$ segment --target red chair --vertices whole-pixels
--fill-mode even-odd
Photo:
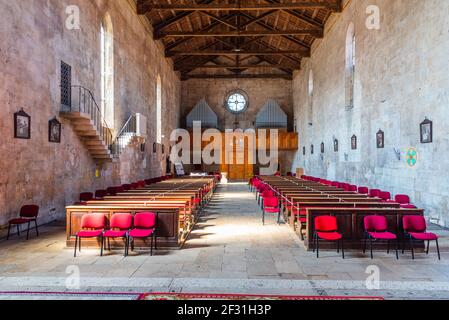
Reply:
[[[121,238],[125,241],[125,258],[128,253],[128,233],[132,226],[133,218],[131,214],[127,213],[115,213],[111,218],[110,225],[110,229],[103,232],[102,239],[102,246],[104,247],[106,239],[108,243],[108,250],[111,251],[110,239]]]
[[[383,191],[379,193],[379,198],[381,198],[383,202],[390,202],[391,200],[391,194],[392,193]]]
[[[410,199],[408,195],[396,195],[395,198],[395,202],[399,203],[401,208],[408,209],[416,209],[417,207],[415,205],[411,204]]]
[[[108,196],[108,191],[106,190],[97,190],[95,193],[95,199],[99,200],[103,200],[104,198],[104,197]]]
[[[398,252],[398,242],[397,235],[387,231],[388,229],[388,225],[387,218],[383,216],[365,216],[364,221],[365,233],[366,237],[364,242],[364,246],[363,253],[367,252],[366,251],[367,242],[369,241],[370,243],[371,259],[373,259],[373,241],[387,241],[387,254],[390,250],[390,242],[395,240],[396,244],[396,258],[399,259]]]
[[[278,215],[277,221],[280,226],[280,218],[281,212],[279,203],[279,199],[276,197],[267,197],[263,199],[263,208],[262,221],[264,226],[265,224],[265,214],[268,213],[277,213]]]
[[[352,192],[356,192],[358,191],[358,187],[355,185],[349,185],[349,189],[348,191]]]
[[[108,195],[113,196],[115,196],[117,194],[117,190],[116,187],[110,187],[106,189],[108,190],[107,191]]]
[[[374,198],[378,198],[381,192],[381,190],[379,189],[371,189],[369,192],[369,197]]]
[[[125,192],[125,188],[124,190],[123,186],[116,186],[115,189],[116,189],[116,193],[123,193]]]
[[[28,224],[27,233],[27,240],[29,239],[29,235],[30,227],[31,222],[34,222],[37,237],[39,236],[37,223],[37,219],[39,212],[39,206],[33,205],[26,205],[22,207],[20,211],[19,218],[13,219],[9,221],[7,240],[9,240],[11,226],[16,226],[17,228],[17,234],[20,238],[20,226],[24,224]]]
[[[157,238],[155,234],[156,233],[157,215],[156,213],[148,212],[141,213],[137,213],[134,217],[134,228],[128,234],[128,242],[127,246],[128,250],[131,242],[131,250],[134,250],[134,243],[135,239],[140,239],[145,240],[150,238],[151,240],[150,248],[152,257],[153,253],[153,244],[156,250],[157,248]]]
[[[342,257],[344,260],[344,251],[343,236],[338,230],[337,218],[333,216],[320,216],[316,217],[314,222],[315,224],[314,239],[314,247],[313,252],[317,251],[317,258],[319,258],[319,241],[333,242],[337,242],[337,253],[339,253],[341,245],[342,253]]]
[[[435,241],[438,254],[438,259],[441,260],[439,247],[438,240],[439,236],[433,233],[427,232],[427,226],[424,216],[419,216],[413,215],[411,216],[404,216],[402,220],[403,224],[404,231],[404,235],[403,254],[405,250],[405,241],[408,237],[411,248],[412,254],[412,258],[415,259],[414,252],[414,247],[413,243],[416,239],[416,241],[427,241],[427,248],[426,252],[428,255],[429,251],[430,241]]]
[[[129,184],[123,184],[122,187],[123,187],[125,191],[130,191],[131,189],[131,185]]]
[[[264,204],[263,199],[268,198],[276,196],[275,195],[273,190],[266,188],[268,189],[265,189],[260,196],[260,197],[262,201],[261,202],[261,206],[263,210],[263,206]]]
[[[338,189],[339,184],[340,183],[335,181],[331,183],[332,188],[333,187],[337,187]]]
[[[368,195],[369,193],[369,189],[366,187],[359,187],[358,189],[358,193],[360,194],[364,194]]]
[[[100,213],[94,213],[92,214],[87,214],[82,217],[81,222],[81,230],[76,235],[75,244],[74,257],[76,257],[77,248],[79,244],[79,252],[81,252],[81,239],[89,239],[96,238],[100,240],[101,247],[100,251],[101,257],[103,254],[103,237],[102,237],[105,225],[106,218],[104,214]]]
[[[85,193],[81,193],[79,198],[80,200],[80,202],[84,203],[90,201],[94,199],[94,194],[90,192],[83,192]]]

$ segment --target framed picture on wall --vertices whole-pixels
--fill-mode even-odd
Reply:
[[[323,154],[325,151],[325,145],[323,141],[321,144],[321,153]]]
[[[162,154],[165,154],[165,145],[162,145]]]
[[[314,145],[311,145],[311,154],[314,154]]]
[[[306,153],[306,147],[303,147],[303,154],[305,157]]]
[[[339,150],[339,141],[336,139],[334,139],[334,152],[338,152]]]
[[[31,118],[23,109],[14,114],[14,137],[20,139],[30,139],[31,137]]]
[[[153,153],[157,153],[157,145],[155,141],[153,144]]]
[[[426,118],[420,125],[420,139],[421,143],[425,144],[426,143],[432,143],[433,141],[433,122]]]
[[[143,142],[140,146],[141,152],[145,152],[146,150],[146,144],[144,143]]]
[[[381,130],[379,130],[376,135],[376,144],[378,149],[380,149],[384,148],[384,132]]]
[[[49,138],[49,142],[54,143],[60,143],[61,141],[61,131],[62,127],[60,122],[58,121],[56,117],[49,121],[49,127],[48,132]]]
[[[351,149],[353,150],[357,150],[357,136],[355,135],[354,134],[351,138]]]

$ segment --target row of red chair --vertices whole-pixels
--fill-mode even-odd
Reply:
[[[88,192],[84,192],[80,194],[79,201],[77,204],[82,205],[89,201],[96,200],[101,200],[107,196],[114,196],[120,193],[141,188],[143,188],[147,185],[158,183],[170,179],[174,176],[170,175],[161,177],[148,179],[139,181],[129,184],[124,184],[120,186],[109,187],[106,189],[96,190],[95,193]]]
[[[254,177],[249,180],[249,187],[251,191],[256,190],[256,199],[258,203],[262,208],[262,220],[263,226],[265,223],[265,217],[266,213],[277,214],[277,221],[279,225],[281,222],[281,209],[279,197],[275,195],[275,193],[270,186],[258,178]]]
[[[414,241],[427,241],[427,248],[426,253],[429,254],[430,241],[435,241],[439,260],[441,259],[438,241],[438,235],[427,231],[426,219],[422,216],[412,215],[403,217],[402,221],[404,232],[402,236],[403,241],[402,254],[405,250],[405,242],[409,242],[412,254],[412,258],[415,259],[414,246]],[[367,216],[364,218],[365,236],[364,247],[363,252],[366,252],[367,243],[370,243],[371,258],[373,259],[373,242],[378,241],[386,241],[388,246],[387,253],[390,251],[390,244],[393,240],[396,244],[396,258],[399,258],[398,252],[399,248],[399,236],[389,231],[387,218],[383,216]],[[338,231],[337,217],[333,216],[321,216],[315,218],[315,230],[313,242],[314,244],[314,252],[317,251],[317,258],[319,258],[319,245],[320,241],[333,242],[337,242],[337,252],[342,251],[342,256],[344,260],[344,253],[343,234]]]
[[[137,213],[134,217],[128,213],[117,213],[112,216],[108,228],[105,215],[100,213],[95,213],[84,215],[81,221],[81,230],[76,235],[74,257],[76,257],[77,249],[81,252],[81,239],[98,239],[101,243],[101,256],[103,256],[103,252],[105,245],[105,240],[108,240],[108,248],[110,251],[110,239],[122,238],[125,243],[125,258],[129,253],[129,248],[131,243],[131,250],[134,250],[134,239],[151,239],[150,249],[153,256],[153,246],[157,250],[157,238],[156,234],[157,214],[150,212]]]
[[[348,192],[356,192],[361,194],[365,194],[371,197],[375,198],[379,198],[386,202],[395,202],[400,204],[401,208],[414,209],[417,207],[412,204],[408,195],[400,194],[396,195],[393,200],[390,192],[379,190],[381,189],[370,189],[367,187],[359,187],[356,185],[352,185],[347,183],[343,183],[335,181],[331,181],[323,179],[304,175],[300,177],[303,178],[302,179],[342,189]]]

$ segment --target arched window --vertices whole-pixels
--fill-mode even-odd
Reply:
[[[309,74],[308,85],[308,98],[309,96],[308,103],[308,112],[309,124],[313,124],[313,105],[314,85],[314,79],[313,70],[310,70]]]
[[[101,24],[101,100],[101,111],[104,118],[111,129],[114,125],[114,50],[113,35],[112,22],[108,14],[103,20]]]
[[[355,24],[351,23],[348,28],[347,32],[346,43],[346,48],[345,83],[345,99],[346,106],[349,110],[354,107],[354,86],[355,78],[356,56],[356,39],[355,34],[354,25]]]
[[[156,142],[160,144],[162,143],[162,83],[160,75],[159,74],[157,78],[156,99],[156,106],[157,110],[156,119],[157,123],[156,126],[157,130],[156,137],[157,135]]]

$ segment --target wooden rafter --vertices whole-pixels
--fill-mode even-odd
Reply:
[[[229,31],[207,32],[196,31],[190,32],[179,31],[165,32],[158,35],[155,39],[157,40],[166,37],[237,37],[260,36],[278,36],[301,35],[307,35],[312,36],[316,38],[322,38],[323,34],[322,30],[310,29],[304,29],[300,30],[272,30],[262,31],[258,30],[250,31]]]
[[[319,2],[311,1],[306,1],[282,3],[264,4],[217,4],[213,3],[209,4],[180,4],[158,3],[157,4],[150,0],[139,0],[137,7],[138,14],[145,14],[151,10],[187,11],[250,11],[275,10],[318,9],[323,9],[340,12],[342,8],[334,2],[328,1]]]

